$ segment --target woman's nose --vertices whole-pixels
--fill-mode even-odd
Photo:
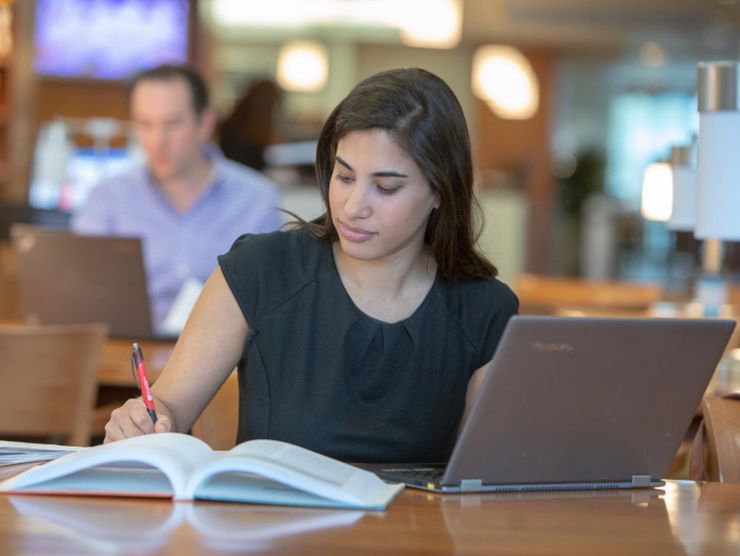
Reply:
[[[371,214],[372,210],[369,197],[369,186],[362,184],[356,183],[349,193],[345,203],[345,211],[348,216],[355,218],[366,218]]]

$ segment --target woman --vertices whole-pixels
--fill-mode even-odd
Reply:
[[[153,390],[160,419],[154,427],[140,399],[130,400],[113,414],[106,428],[106,441],[154,431],[187,431],[231,370],[238,364],[240,388],[239,442],[257,437],[278,438],[346,461],[445,461],[466,406],[472,401],[509,317],[517,311],[518,301],[507,286],[495,279],[496,268],[475,251],[473,178],[469,138],[461,107],[447,84],[426,70],[411,68],[381,72],[359,83],[330,115],[318,139],[317,176],[327,209],[325,215],[288,231],[244,236],[236,241],[207,282],[171,358]]]

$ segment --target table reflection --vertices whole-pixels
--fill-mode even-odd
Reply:
[[[236,504],[176,502],[147,499],[115,499],[88,497],[54,497],[26,495],[9,497],[10,503],[21,516],[44,520],[62,529],[75,544],[74,552],[83,553],[99,553],[103,551],[117,551],[143,553],[153,552],[167,545],[172,534],[179,529],[189,529],[195,531],[194,542],[210,550],[268,550],[278,539],[319,530],[345,526],[354,523],[364,515],[361,511],[252,506]]]
[[[470,495],[446,497],[441,501],[442,512],[457,553],[474,553],[485,546],[496,546],[502,553],[527,555],[532,553],[532,538],[542,539],[545,544],[537,553],[546,554],[592,555],[597,554],[685,554],[682,543],[673,535],[661,489],[636,490],[586,491]]]
[[[687,481],[669,483],[666,487],[666,505],[673,534],[679,539],[689,556],[709,554],[719,556],[725,554],[736,556],[740,553],[740,505],[737,497],[717,496],[725,486],[719,483],[694,483]]]
[[[350,553],[402,555],[493,554],[522,555],[623,555],[679,556],[740,554],[740,485],[670,481],[661,489],[495,494],[441,495],[407,488],[385,512],[305,508],[207,502],[173,502],[169,500],[28,495],[0,496],[0,554],[42,554],[161,553],[184,554],[258,552],[276,554],[346,554]]]

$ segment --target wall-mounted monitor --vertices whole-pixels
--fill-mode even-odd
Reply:
[[[190,23],[190,0],[36,0],[34,36],[34,68],[39,75],[67,78],[125,79],[136,71],[164,63],[179,63],[187,61]]]

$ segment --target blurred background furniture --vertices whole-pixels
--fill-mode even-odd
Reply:
[[[89,445],[91,426],[97,391],[97,376],[101,351],[109,330],[105,324],[34,326],[5,324],[0,326],[0,378],[4,387],[0,390],[0,434],[4,438],[41,438],[74,445]]]
[[[192,434],[204,441],[216,450],[227,450],[235,446],[238,422],[239,395],[237,374],[235,370],[229,376],[193,425]]]
[[[133,339],[109,338],[104,345],[101,356],[97,379],[100,386],[121,387],[136,387],[131,368],[131,356]],[[145,341],[138,341],[144,355],[149,381],[153,384],[162,372],[166,363],[171,355],[175,345],[175,341]]]
[[[522,274],[517,277],[513,290],[517,293],[520,303],[520,312],[524,314],[563,314],[580,311],[593,316],[608,315],[639,316],[647,316],[652,305],[661,299],[661,286],[654,284],[620,281],[595,281],[576,278],[529,274]]]
[[[735,393],[722,397],[706,397],[702,403],[703,421],[698,430],[692,446],[690,476],[691,480],[704,480],[724,482],[740,482],[740,393]]]
[[[0,242],[0,322],[8,322],[19,321],[21,317],[21,313],[18,286],[16,276],[16,272],[15,257],[9,244]]]

